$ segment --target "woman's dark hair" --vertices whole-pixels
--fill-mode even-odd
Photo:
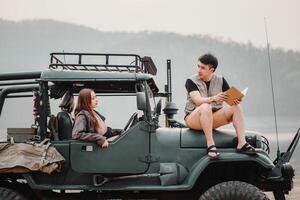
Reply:
[[[96,130],[99,128],[99,124],[98,124],[95,112],[93,110],[91,103],[92,99],[91,97],[91,93],[94,92],[92,89],[85,88],[81,90],[80,91],[78,97],[77,105],[75,109],[75,116],[77,116],[77,115],[80,111],[85,110],[89,112],[89,113],[92,117],[92,121],[94,126],[95,126]]]
[[[214,68],[214,72],[215,71],[218,65],[218,61],[216,57],[213,55],[209,53],[205,54],[199,57],[198,61],[199,61],[204,64],[207,65],[212,65],[210,66]]]

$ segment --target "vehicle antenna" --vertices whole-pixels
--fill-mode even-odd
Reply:
[[[267,23],[266,18],[264,18],[265,28],[266,37],[267,47],[268,59],[268,63],[270,75],[271,86],[272,92],[273,111],[274,115],[275,125],[276,134],[277,146],[277,157],[279,160],[280,156],[279,139],[278,136],[278,130],[276,110],[274,94],[273,81],[272,69],[271,64],[269,44],[268,34],[267,29]]]
[[[172,77],[171,72],[171,61],[169,58],[167,61],[167,85],[168,97],[168,101],[172,102],[172,84],[171,79],[172,81],[171,75]]]
[[[63,54],[64,59],[64,63],[66,63],[65,54]],[[62,52],[64,53],[64,49]]]

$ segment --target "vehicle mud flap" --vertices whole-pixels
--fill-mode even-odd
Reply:
[[[147,177],[159,177],[161,182],[161,185],[165,186],[170,185],[177,185],[182,183],[185,179],[188,174],[188,170],[183,166],[177,163],[160,163],[160,168],[159,173],[144,174],[132,175],[116,177],[105,177],[101,174],[95,175],[93,177],[94,186],[98,187],[102,186],[108,182],[126,179],[131,179]]]

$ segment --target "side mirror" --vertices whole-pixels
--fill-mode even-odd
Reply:
[[[138,92],[136,93],[137,101],[137,109],[145,112],[146,110],[146,101],[145,92]]]

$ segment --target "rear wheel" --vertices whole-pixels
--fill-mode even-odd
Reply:
[[[216,185],[208,189],[199,199],[200,200],[210,200],[214,199],[223,200],[269,200],[269,198],[260,190],[256,187],[250,184],[244,182],[236,181],[231,181],[227,182],[224,182]]]
[[[0,200],[26,200],[23,196],[16,192],[10,189],[6,188],[0,187]]]

